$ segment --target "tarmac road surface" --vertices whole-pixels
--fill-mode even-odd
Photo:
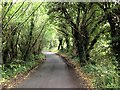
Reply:
[[[17,88],[82,88],[84,87],[84,83],[80,85],[79,84],[77,81],[77,77],[76,79],[74,78],[73,77],[73,73],[71,73],[71,72],[68,68],[66,64],[63,59],[59,56],[51,52],[44,52],[44,53],[46,56],[46,61],[36,69],[36,71],[31,74],[30,75],[27,79],[23,81],[19,84],[16,86],[14,87]]]

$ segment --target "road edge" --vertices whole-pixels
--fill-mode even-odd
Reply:
[[[83,70],[82,72],[79,66],[78,68],[78,66],[75,62],[71,62],[74,61],[65,54],[59,53],[54,53],[57,55],[61,57],[62,59],[63,57],[63,59],[67,65],[69,69],[70,68],[71,68],[76,76],[78,78],[79,78],[80,81],[81,77],[86,83],[87,84],[86,87],[88,90],[93,90],[92,87],[93,89],[92,82],[91,84],[90,79],[88,79],[86,74],[83,73]]]
[[[41,60],[38,60],[39,63],[35,65],[25,72],[17,74],[16,77],[14,77],[7,81],[1,84],[2,88],[1,90],[4,90],[13,88],[18,84],[19,84],[23,81],[30,75],[35,71],[36,71],[36,69],[42,65],[45,61],[46,59],[46,55],[45,58]]]

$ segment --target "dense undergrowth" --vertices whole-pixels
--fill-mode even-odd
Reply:
[[[106,61],[104,57],[104,60],[103,58],[99,58],[99,57],[103,57],[101,53],[103,52],[99,52],[98,56],[94,56],[94,58],[91,54],[91,60],[93,59],[96,61],[93,63],[88,62],[85,66],[81,67],[80,67],[84,74],[85,73],[89,78],[90,79],[91,79],[92,86],[95,88],[114,88],[118,89],[119,87],[119,83],[118,79],[119,81],[118,77],[119,79],[117,72],[116,68],[117,68],[116,66],[117,62],[115,65],[114,61],[110,60],[112,59],[109,55],[109,58],[105,58],[109,60]],[[78,64],[79,62],[79,58],[73,55],[72,53],[64,51],[60,51],[60,53],[66,54],[67,56],[71,58],[71,60],[72,60],[76,63]],[[93,52],[95,52],[94,50]],[[91,53],[92,55],[92,52]]]
[[[46,57],[42,54],[38,54],[40,55],[31,55],[28,59],[28,60],[24,62],[23,60],[17,60],[15,59],[9,66],[9,68],[5,67],[4,65],[0,67],[2,70],[2,74],[1,72],[2,76],[2,80],[1,78],[0,82],[5,82],[5,81],[10,79],[16,77],[18,74],[28,72],[26,71],[30,70],[35,66],[42,62],[45,58]]]
[[[0,11],[2,14],[2,33],[0,41],[1,42],[0,49],[2,52],[3,66],[0,66],[2,74],[2,78],[1,82],[2,82],[16,76],[16,74],[29,70],[34,65],[38,64],[38,57],[44,58],[40,55],[29,55],[31,54],[40,53],[44,48],[48,50],[51,49],[51,50],[56,49],[64,51],[64,53],[71,57],[75,62],[82,65],[81,69],[89,76],[91,77],[91,81],[94,87],[101,88],[119,88],[117,69],[119,69],[118,64],[120,60],[120,22],[119,15],[120,17],[120,5],[116,3],[110,2],[112,3],[102,3],[96,2],[98,3],[78,2],[72,3],[66,2],[63,3],[59,2],[55,3],[33,2],[26,2],[28,1],[19,2],[19,0],[15,0],[15,2],[7,2],[7,0],[5,2],[1,2],[0,7]]]
[[[90,60],[86,62],[86,65],[81,67],[81,65],[80,66],[81,70],[87,75],[91,78],[91,82],[95,88],[120,88],[119,83],[118,66],[118,62],[116,60],[115,56],[113,55],[110,43],[111,43],[111,38],[109,34],[105,34],[107,35],[101,35],[100,37],[94,46],[94,48],[90,51],[89,56],[90,54],[89,59]],[[77,56],[77,55],[72,52],[72,48],[71,50],[67,51],[69,50],[65,50],[59,51],[66,54],[67,54],[68,58],[69,57],[77,63],[82,64],[80,63],[80,59]]]

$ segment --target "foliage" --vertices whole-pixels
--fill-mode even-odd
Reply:
[[[44,28],[46,24],[48,19],[48,15],[44,13],[46,13],[46,9],[44,8],[45,4],[41,3],[36,3],[24,1],[25,2],[14,1],[16,2],[3,2],[1,3],[2,9],[2,36],[3,34],[2,41],[2,50],[3,60],[2,73],[3,79],[9,79],[12,77],[16,76],[16,74],[24,72],[30,69],[35,65],[39,63],[38,60],[39,58],[40,60],[45,58],[41,53],[42,48],[43,44],[40,43],[44,42],[42,40],[42,38],[46,30],[44,30]],[[39,18],[38,16],[39,14]]]
[[[104,88],[109,87],[118,87],[119,68],[120,50],[120,38],[120,22],[119,24],[120,16],[120,12],[119,14],[120,6],[116,3],[103,3],[95,2],[97,3],[90,2],[92,3],[84,2],[52,2],[54,3],[39,2],[41,3],[23,1],[25,2],[19,2],[2,2],[0,8],[2,7],[3,12],[2,15],[2,33],[4,37],[2,37],[2,42],[3,64],[3,71],[2,73],[4,78],[9,78],[22,71],[30,69],[33,65],[37,64],[36,60],[40,58],[45,58],[39,54],[44,50],[49,50],[58,49],[58,50],[68,54],[71,58],[75,59],[75,62],[80,64],[82,70],[93,78],[93,82],[94,86],[100,88],[100,87]]]
[[[39,62],[43,60],[45,58],[43,54],[38,54],[40,55],[35,55],[33,59],[33,56],[31,56],[31,60],[30,60],[26,62],[21,62],[21,60],[13,60],[15,61],[11,63],[9,68],[6,68],[5,66],[1,67],[3,68],[2,71],[2,78],[1,82],[5,80],[7,80],[14,77],[18,74],[23,73],[29,70],[36,65],[40,63]]]
[[[86,73],[92,77],[92,82],[94,87],[99,88],[119,88],[118,81],[118,74],[115,73],[117,73],[115,69],[115,67],[116,66],[110,63],[109,65],[111,65],[107,67],[104,65],[98,65],[100,64],[94,65],[90,64],[86,65],[83,69]],[[114,68],[112,68],[113,66]]]
[[[72,34],[72,37],[71,36],[67,36],[67,37],[72,38],[71,45],[70,46],[72,47],[68,48],[64,47],[64,44],[63,47],[64,49],[61,48],[60,52],[62,52],[66,53],[72,58],[74,58],[75,62],[80,64],[81,67],[84,72],[92,77],[94,87],[99,88],[117,88],[119,87],[118,83],[119,73],[118,75],[119,65],[119,56],[120,52],[118,48],[119,48],[119,35],[118,27],[119,25],[117,19],[113,19],[113,17],[119,18],[119,13],[116,12],[119,8],[118,4],[110,3],[79,3],[75,2],[77,3],[52,3],[51,5],[51,9],[49,10],[49,14],[53,16],[56,15],[58,15],[57,17],[63,20],[61,23],[61,26],[58,25],[61,30],[59,30],[63,36],[63,41],[66,38],[65,33]],[[63,24],[68,27],[72,27],[69,30],[71,30],[71,32],[67,32],[68,30],[62,27]],[[117,37],[116,39],[113,37]],[[68,43],[67,41],[66,45]],[[79,56],[79,60],[78,58]]]

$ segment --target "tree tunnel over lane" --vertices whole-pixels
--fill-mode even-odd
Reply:
[[[38,67],[38,69],[29,76],[26,80],[22,82],[18,85],[15,87],[20,88],[84,88],[85,86],[83,80],[81,80],[81,84],[80,86],[78,82],[77,82],[77,78],[75,79],[74,77],[73,79],[73,74],[71,72],[68,68],[66,64],[65,63],[62,58],[57,55],[53,54],[55,53],[49,52],[44,52],[45,56],[46,54],[46,60],[44,64],[43,62],[43,65]]]
[[[119,82],[120,68],[119,69],[120,61],[120,19],[120,4],[111,2],[110,3],[88,2],[50,2],[52,3],[44,2],[28,2],[28,0],[24,0],[23,2],[19,2],[19,0],[15,0],[10,2],[0,2],[0,11],[2,14],[2,22],[0,22],[2,26],[2,36],[0,36],[0,41],[1,43],[0,48],[2,51],[2,55],[3,63],[3,69],[0,63],[0,68],[2,71],[2,79],[0,83],[15,77],[17,73],[21,73],[27,70],[36,64],[38,59],[44,60],[44,56],[41,52],[42,50],[51,51],[59,51],[65,54],[68,54],[68,57],[72,58],[75,63],[78,64],[79,70],[82,70],[86,74],[92,78],[91,82],[95,88],[109,88],[114,87],[118,88],[120,86],[118,82]],[[59,79],[64,82],[74,81],[69,79],[67,81],[65,76],[71,77],[73,75],[69,70],[66,65],[62,60],[58,60],[57,56],[49,52],[45,53],[47,57],[47,61],[43,65],[42,67],[39,67],[37,71],[31,75],[30,80],[23,82],[27,86],[34,84],[36,84],[32,86],[36,86],[39,82],[38,78],[40,78],[40,82],[44,82],[44,78],[46,78],[44,84],[49,87],[48,83],[59,81]],[[45,72],[41,77],[40,71]],[[64,70],[66,73],[61,74]],[[52,80],[53,76],[56,78]],[[53,86],[58,87],[57,84]],[[34,77],[37,80],[33,80]],[[24,82],[28,82],[28,85]],[[69,88],[69,83],[67,84]],[[55,77],[59,77],[58,79]],[[63,80],[61,78],[65,79]],[[61,39],[62,36],[62,41]],[[62,82],[62,84],[64,86]]]

